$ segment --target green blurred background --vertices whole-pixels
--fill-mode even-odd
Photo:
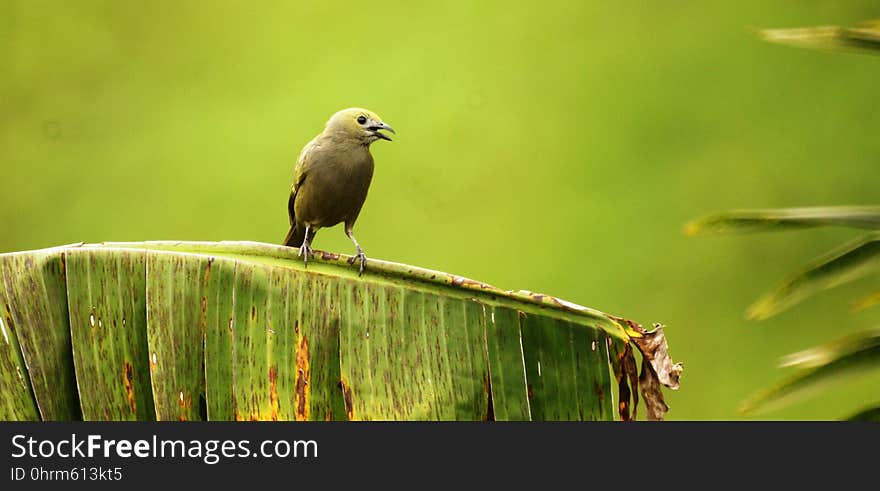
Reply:
[[[462,274],[506,288],[540,291],[640,321],[665,323],[673,357],[686,365],[680,392],[669,393],[670,419],[737,419],[736,405],[753,391],[781,378],[777,357],[876,324],[877,312],[848,313],[849,301],[865,292],[865,283],[839,289],[759,324],[743,320],[747,304],[803,263],[851,236],[852,232],[829,230],[715,238],[687,238],[681,232],[683,223],[696,216],[728,208],[880,203],[880,114],[877,103],[878,58],[786,48],[760,42],[748,28],[853,23],[880,16],[877,1],[603,2],[599,1],[317,2],[177,1],[121,2],[2,0],[0,16],[0,251],[15,251],[81,241],[198,240],[281,241],[287,229],[286,203],[296,155],[335,110],[356,105],[374,110],[399,131],[394,142],[373,145],[377,166],[371,191],[355,231],[369,256]],[[762,419],[827,419],[845,416],[876,400],[877,377],[853,382],[787,409],[756,416]],[[339,227],[319,233],[316,248],[351,253],[350,243]]]

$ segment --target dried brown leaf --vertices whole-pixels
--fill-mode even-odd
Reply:
[[[662,421],[666,412],[670,409],[665,402],[658,376],[651,365],[644,356],[642,360],[641,374],[639,377],[640,386],[645,403],[647,419],[651,421]]]
[[[653,420],[662,420],[664,415],[668,410],[662,391],[662,385],[676,391],[679,387],[682,368],[682,363],[674,363],[668,353],[668,346],[662,324],[654,324],[655,329],[649,332],[636,322],[624,319],[618,317],[619,321],[624,322],[633,330],[641,335],[641,337],[631,337],[632,342],[642,354],[643,359],[639,383],[642,395],[645,402],[648,419]]]
[[[608,342],[615,359],[612,363],[616,379],[618,383],[618,392],[619,396],[618,411],[621,421],[631,421],[636,419],[638,403],[638,372],[632,347],[629,343],[621,343],[619,344],[609,337]]]
[[[674,363],[668,353],[668,345],[663,330],[664,326],[656,323],[654,331],[648,332],[638,325],[637,331],[644,335],[642,338],[633,338],[633,342],[637,345],[642,354],[650,363],[658,378],[660,383],[673,390],[679,389],[679,383],[682,367],[682,363]]]

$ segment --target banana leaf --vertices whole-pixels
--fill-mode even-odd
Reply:
[[[880,305],[880,292],[875,292],[873,293],[861,298],[854,303],[852,307],[852,311],[858,311],[870,308],[875,306]]]
[[[685,234],[690,235],[713,235],[750,232],[779,231],[827,226],[835,226],[876,230],[880,229],[880,206],[841,206],[839,207],[821,207],[774,209],[736,210],[718,213],[696,219],[685,225]]]
[[[823,389],[856,376],[865,376],[880,368],[880,328],[856,334],[787,356],[782,361],[782,366],[792,366],[800,368],[797,372],[773,386],[753,395],[740,405],[740,411],[745,414],[757,413],[780,408],[802,399]]]
[[[37,251],[0,255],[0,307],[6,307],[0,351],[0,396],[4,402],[0,418],[8,420],[60,419],[115,420],[610,420],[620,418],[616,376],[623,369],[610,349],[650,335],[662,338],[663,352],[645,357],[657,365],[670,365],[662,332],[649,333],[622,319],[546,295],[503,290],[459,276],[373,259],[363,277],[347,263],[347,256],[318,251],[306,268],[293,248],[249,242],[146,242],[75,245]],[[654,387],[644,397],[662,397]]]
[[[81,418],[68,322],[67,290],[65,283],[65,263],[60,247],[26,253],[0,254],[0,328],[3,338],[0,348],[0,363],[4,364],[0,376],[3,404],[0,408],[0,419],[33,419],[38,416],[44,420],[73,420]]]
[[[859,411],[846,419],[849,421],[859,421],[880,422],[880,406]]]
[[[856,27],[825,26],[798,28],[772,29],[760,30],[759,35],[766,41],[794,46],[826,50],[859,52],[871,54],[880,54],[880,21],[875,20],[865,22]]]
[[[754,303],[747,311],[747,317],[756,320],[766,319],[783,311],[815,294],[856,280],[880,272],[880,235],[872,234],[857,239],[813,260],[800,271],[789,276],[777,288]]]

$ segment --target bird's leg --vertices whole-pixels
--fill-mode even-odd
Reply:
[[[360,261],[359,272],[359,276],[364,272],[367,260],[367,259],[363,251],[359,245],[353,234],[351,227],[346,227],[346,235],[351,239],[357,250],[357,254],[349,259],[348,263],[352,265],[357,261]]]
[[[313,254],[310,246],[309,239],[310,225],[306,224],[305,227],[305,236],[302,244],[299,249],[298,257],[303,257],[304,265],[307,266],[308,261],[309,257]]]

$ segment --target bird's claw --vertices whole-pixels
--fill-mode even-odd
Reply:
[[[354,256],[353,256],[347,260],[348,264],[353,265],[356,261],[360,261],[359,270],[359,275],[362,275],[365,270],[367,259],[364,253],[361,251]]]
[[[298,257],[302,257],[305,265],[307,266],[308,261],[310,256],[314,256],[312,250],[310,246],[307,242],[303,242],[303,243],[299,249]]]

